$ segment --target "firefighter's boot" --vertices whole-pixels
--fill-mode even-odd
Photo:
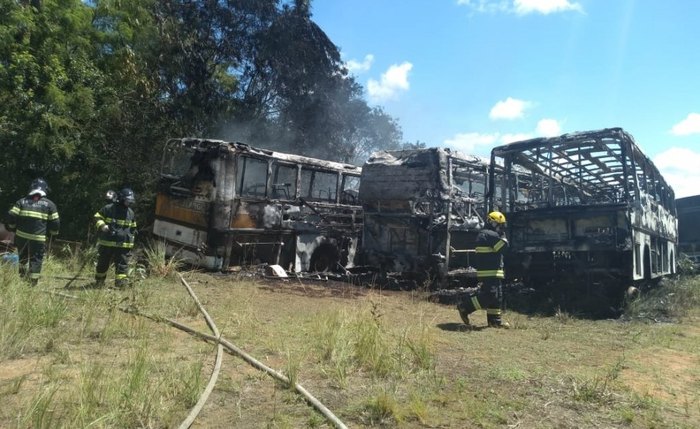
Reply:
[[[97,288],[102,288],[105,286],[105,282],[107,275],[106,270],[104,273],[96,272],[95,274],[95,278],[94,287]]]
[[[487,309],[487,322],[489,327],[502,328],[506,329],[510,328],[510,324],[502,320],[502,313],[500,309]]]
[[[457,309],[462,320],[467,327],[471,326],[469,318],[469,314],[474,311],[474,310],[468,301],[463,301],[459,303],[458,302]]]

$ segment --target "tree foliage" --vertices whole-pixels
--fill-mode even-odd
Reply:
[[[139,196],[140,224],[149,223],[162,146],[169,137],[192,136],[241,140],[256,146],[340,161],[358,162],[376,149],[400,147],[402,135],[398,123],[378,107],[369,107],[362,97],[362,88],[345,69],[338,49],[312,18],[308,1],[252,0],[96,0],[89,2],[77,0],[0,0],[0,141],[3,167],[0,171],[0,203],[6,208],[26,191],[27,184],[36,176],[45,177],[52,187],[52,199],[58,204],[63,220],[62,236],[81,240],[106,188],[133,187]]]
[[[78,0],[20,2],[0,0],[0,142],[2,146],[3,168],[0,172],[5,207],[8,202],[5,196],[21,197],[33,177],[44,176],[50,183],[54,193],[61,194],[62,205],[79,205],[81,196],[87,194],[82,188],[99,169],[100,149],[94,133],[100,126],[97,110],[105,88],[105,76],[96,63],[95,39],[98,33],[92,24],[92,12]]]

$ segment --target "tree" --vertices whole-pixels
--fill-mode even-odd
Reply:
[[[8,199],[15,199],[26,193],[29,181],[38,176],[44,176],[53,188],[54,198],[60,208],[81,207],[84,194],[74,191],[96,167],[96,155],[93,150],[91,130],[96,121],[95,105],[104,82],[104,75],[93,64],[95,32],[90,9],[78,0],[18,2],[7,0],[0,0],[0,143],[3,153],[3,168],[0,172],[0,179],[6,191],[1,198],[4,206],[8,206]]]
[[[362,87],[350,76],[341,60],[339,50],[317,24],[311,20],[308,1],[297,0],[292,7],[286,6],[270,27],[259,35],[254,53],[254,69],[249,76],[247,94],[254,95],[258,103],[264,106],[262,110],[276,126],[278,137],[272,143],[276,149],[317,157],[349,162],[360,159],[368,149],[379,147],[392,147],[400,141],[401,131],[395,121],[390,119],[381,109],[371,109],[362,98]]]
[[[338,49],[311,18],[308,1],[282,2],[278,0],[34,0],[30,1],[0,0],[0,140],[4,168],[0,172],[0,202],[6,207],[25,192],[26,184],[39,175],[48,180],[63,218],[62,237],[82,239],[105,189],[131,185],[139,196],[139,224],[150,223],[163,145],[169,137],[192,136],[239,139],[257,146],[347,162],[359,162],[375,149],[400,147],[401,131],[396,121],[379,108],[370,108],[362,97],[362,88],[345,70]]]

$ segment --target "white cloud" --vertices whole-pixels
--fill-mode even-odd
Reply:
[[[561,127],[558,121],[554,119],[550,119],[546,118],[539,121],[537,125],[536,132],[538,136],[547,137],[553,137],[561,135]]]
[[[465,5],[470,8],[477,12],[483,13],[508,12],[512,12],[513,8],[511,0],[458,0],[457,3],[459,5]]]
[[[400,91],[407,91],[410,86],[408,79],[408,74],[413,66],[410,62],[404,62],[399,65],[393,65],[381,76],[380,81],[369,79],[367,83],[367,90],[370,97],[375,101],[379,101],[394,98]]]
[[[529,139],[533,137],[532,135],[527,133],[503,134],[497,132],[493,133],[483,133],[471,132],[469,133],[459,133],[443,142],[443,146],[450,147],[466,154],[482,156],[487,157],[490,152],[491,148],[496,146]]]
[[[531,13],[538,13],[546,15],[551,13],[571,11],[575,11],[582,12],[583,10],[580,4],[566,0],[514,0],[513,4],[516,14],[523,15]]]
[[[466,6],[477,12],[484,13],[496,13],[498,12],[525,15],[533,13],[537,13],[545,15],[561,12],[574,11],[583,13],[583,7],[579,3],[568,0],[457,0],[457,4]]]
[[[532,106],[531,102],[521,100],[508,97],[506,100],[497,102],[490,111],[489,116],[492,120],[501,119],[508,119],[508,120],[520,118],[524,116],[524,110]]]
[[[673,147],[653,157],[653,161],[666,180],[674,190],[677,199],[678,198],[700,194],[700,171],[697,167],[700,163],[700,153],[686,148]]]
[[[461,133],[457,134],[450,139],[445,140],[442,145],[451,147],[467,154],[475,155],[479,153],[483,153],[485,151],[478,149],[487,146],[490,151],[490,146],[495,146],[498,142],[500,137],[500,133],[484,134],[472,132],[473,133]]]
[[[346,62],[345,64],[348,69],[351,73],[360,73],[368,71],[371,67],[375,57],[371,54],[367,54],[362,62],[357,61],[352,59]]]
[[[505,134],[501,136],[500,141],[504,144],[506,144],[520,141],[527,140],[533,138],[533,135],[528,133],[516,133],[514,134]]]
[[[545,118],[540,120],[534,133],[503,133],[498,132],[490,133],[469,132],[465,133],[459,133],[450,138],[443,141],[443,146],[451,147],[467,154],[482,156],[487,156],[492,147],[531,139],[537,137],[552,137],[562,135],[560,122],[554,119]],[[511,112],[518,109],[511,109],[503,107],[504,111]],[[506,106],[514,105],[506,102],[499,102]]]
[[[677,124],[674,125],[671,130],[671,133],[675,135],[682,136],[694,134],[700,134],[700,114],[696,113],[690,113],[686,118]]]

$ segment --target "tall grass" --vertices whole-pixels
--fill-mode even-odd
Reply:
[[[305,357],[303,352],[292,351],[289,347],[286,351],[286,356],[285,373],[289,381],[289,387],[293,390],[295,385],[299,382],[299,376],[304,358]]]
[[[383,388],[373,397],[369,400],[364,409],[364,418],[372,425],[385,425],[397,422],[403,421],[401,407],[397,398],[394,390]]]
[[[52,407],[54,399],[59,388],[59,384],[55,383],[47,386],[34,397],[29,407],[29,411],[21,420],[21,427],[42,428],[53,428],[58,426],[56,420],[56,409]]]
[[[55,255],[53,253],[49,254],[49,260],[50,268],[54,264],[58,265],[56,272],[62,272],[65,270],[76,275],[80,273],[91,274],[98,256],[97,246],[72,246],[66,243],[57,251]]]
[[[183,365],[180,359],[164,359],[153,353],[154,343],[143,335],[134,348],[125,350],[124,355],[83,360],[74,383],[64,384],[65,374],[51,370],[45,372],[45,378],[36,395],[18,417],[22,427],[42,428],[57,427],[171,427],[183,417],[186,410],[197,401],[203,388],[202,363],[198,361]]]
[[[165,357],[172,347],[172,338],[154,333],[152,322],[121,313],[118,308],[127,302],[131,305],[148,305],[152,292],[138,283],[131,289],[119,292],[102,289],[87,289],[72,293],[80,298],[72,300],[52,293],[60,284],[54,280],[74,276],[83,267],[88,272],[93,270],[94,254],[78,252],[59,258],[49,255],[46,259],[39,287],[32,287],[18,275],[17,266],[0,265],[0,361],[27,358],[35,359],[41,365],[41,375],[37,380],[21,374],[0,386],[0,403],[7,403],[7,394],[24,400],[14,412],[17,427],[47,428],[62,427],[173,427],[198,399],[203,387],[203,365],[196,355],[186,359]],[[103,354],[100,350],[112,350],[113,355]]]
[[[16,272],[15,267],[0,265],[0,278],[2,278],[0,308],[0,358],[15,358],[27,351],[39,351],[52,348],[46,345],[52,342],[51,331],[55,329],[67,313],[67,305],[64,299],[43,293],[38,288],[30,287]]]
[[[432,370],[435,359],[433,348],[433,340],[426,326],[420,324],[417,333],[407,330],[403,327],[397,330],[389,329],[382,320],[375,303],[369,302],[359,309],[334,311],[321,316],[317,319],[314,327],[315,333],[312,337],[313,345],[316,349],[322,362],[327,366],[327,373],[342,386],[346,385],[348,377],[355,372],[362,371],[366,372],[374,377],[390,379],[401,379],[411,372]]]
[[[350,315],[341,311],[336,311],[323,316],[317,319],[315,327],[316,332],[314,345],[320,353],[321,360],[326,364],[328,368],[326,372],[342,386],[346,386],[347,381],[353,362],[354,356],[352,346],[352,336]]]
[[[692,311],[700,308],[700,276],[693,275],[662,280],[658,286],[642,293],[640,297],[627,303],[625,317],[655,320],[678,319],[687,315]]]
[[[611,402],[614,393],[613,384],[618,378],[624,366],[624,356],[605,371],[603,375],[597,375],[587,378],[581,378],[571,377],[571,394],[574,399],[584,402],[595,402],[607,404]]]
[[[144,250],[144,254],[149,274],[161,278],[174,276],[175,274],[183,265],[182,259],[176,254],[168,256],[166,246],[163,241],[151,240],[147,244]]]

